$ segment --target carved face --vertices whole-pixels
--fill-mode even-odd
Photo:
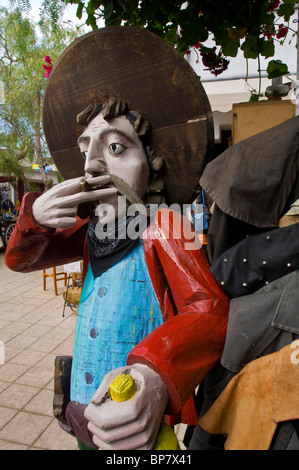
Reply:
[[[121,178],[128,183],[133,190],[141,197],[144,195],[148,187],[150,178],[150,173],[148,164],[141,140],[126,117],[120,116],[109,121],[104,120],[101,113],[90,122],[77,141],[82,154],[85,159],[85,176],[88,178],[105,174],[113,174]]]
[[[89,178],[106,174],[114,175],[124,180],[142,199],[149,185],[150,173],[148,162],[140,139],[127,118],[123,115],[106,121],[100,113],[89,123],[77,141],[82,154],[85,159],[85,178]],[[117,194],[98,202],[98,218],[106,223],[109,223],[120,215],[126,207],[119,207],[119,199]],[[100,212],[102,208],[104,212]]]

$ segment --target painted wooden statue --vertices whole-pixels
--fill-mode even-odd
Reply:
[[[133,28],[112,27],[98,30],[76,39],[61,56],[51,73],[46,89],[43,110],[43,125],[49,149],[65,181],[45,193],[28,193],[24,198],[18,222],[6,253],[6,263],[11,269],[28,272],[84,258],[84,284],[77,318],[72,365],[70,401],[66,409],[66,421],[71,432],[87,446],[108,449],[150,449],[154,444],[163,415],[168,414],[170,423],[185,422],[194,425],[198,422],[192,394],[199,382],[218,361],[223,347],[227,322],[228,298],[209,271],[209,264],[188,221],[177,212],[167,209],[160,210],[151,218],[147,209],[156,204],[182,204],[194,199],[194,191],[207,160],[213,136],[213,126],[209,104],[199,79],[184,59],[162,40],[149,32]],[[130,373],[138,385],[138,393],[119,410],[117,403],[107,419],[103,407],[92,404],[86,409],[95,395],[97,403],[107,391],[106,385],[121,371]],[[140,208],[146,222],[142,235],[134,214],[128,212],[133,205]],[[129,227],[139,228],[138,236],[129,235]]]
[[[11,269],[28,272],[84,258],[84,282],[76,326],[69,398],[62,421],[67,430],[77,436],[80,447],[107,449],[152,449],[164,414],[171,424],[183,422],[195,427],[188,449],[299,449],[297,392],[298,386],[298,281],[299,254],[298,219],[298,117],[233,146],[213,161],[208,162],[213,129],[209,103],[198,78],[185,60],[163,41],[151,33],[135,28],[109,27],[78,38],[61,56],[51,73],[45,93],[43,112],[44,129],[49,149],[65,181],[43,194],[30,192],[24,197],[17,224],[6,251],[6,263]],[[182,205],[195,199],[194,191],[198,183],[214,202],[208,234],[207,258],[188,222],[180,213]],[[120,402],[109,399],[109,387],[122,372],[133,379],[136,387],[132,399]],[[151,208],[164,202],[168,205],[153,216]],[[196,409],[193,399],[194,391],[199,385]]]

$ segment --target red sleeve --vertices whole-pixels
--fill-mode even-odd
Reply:
[[[78,219],[77,223],[75,227],[64,229],[53,229],[40,226],[35,220],[32,213],[32,206],[34,202],[41,194],[37,192],[30,192],[24,196],[15,228],[9,240],[5,253],[5,261],[7,266],[14,271],[25,272],[29,272],[64,264],[83,259],[84,243],[87,226],[87,220]]]
[[[177,414],[199,384],[220,359],[224,344],[227,326],[229,303],[228,297],[222,290],[210,272],[208,262],[202,248],[188,249],[190,240],[197,236],[191,228],[189,221],[178,213],[162,209],[148,230],[144,244],[147,263],[162,309],[165,320],[164,324],[158,327],[132,350],[128,357],[128,364],[142,363],[147,365],[159,373],[168,389],[169,401],[167,413],[172,414]]]

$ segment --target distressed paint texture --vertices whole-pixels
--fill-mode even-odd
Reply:
[[[74,346],[71,393],[71,399],[80,403],[89,403],[105,374],[118,367],[125,365],[128,353],[145,337],[155,328],[163,322],[162,314],[145,262],[143,245],[141,241],[128,253],[126,257],[100,276],[94,280],[90,266],[85,280],[80,303],[76,328]]]

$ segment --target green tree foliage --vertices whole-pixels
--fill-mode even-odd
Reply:
[[[67,3],[77,4],[77,15],[80,19],[84,11],[87,15],[86,23],[94,29],[98,28],[99,20],[104,20],[106,26],[113,25],[130,25],[148,29],[162,37],[183,54],[190,52],[190,48],[195,48],[205,68],[216,76],[226,70],[229,64],[229,57],[235,57],[239,50],[243,51],[245,59],[262,57],[269,58],[274,56],[276,41],[283,41],[289,29],[289,21],[294,12],[296,0],[188,0],[130,0],[66,0]],[[276,64],[276,77],[285,72],[285,67]],[[212,47],[206,47],[204,43],[211,37],[216,44]]]
[[[45,157],[49,157],[43,136],[41,118],[42,98],[47,79],[43,67],[45,56],[49,56],[54,64],[60,54],[76,35],[76,29],[68,27],[56,18],[55,28],[51,27],[50,19],[45,17],[39,28],[31,21],[26,13],[30,6],[27,2],[23,1],[22,5],[10,11],[4,8],[0,8],[0,79],[4,86],[4,99],[0,107],[0,173],[5,174],[13,173],[22,177],[20,162],[25,158],[30,162],[34,162],[39,165],[46,188],[49,186],[50,182],[44,169]]]

